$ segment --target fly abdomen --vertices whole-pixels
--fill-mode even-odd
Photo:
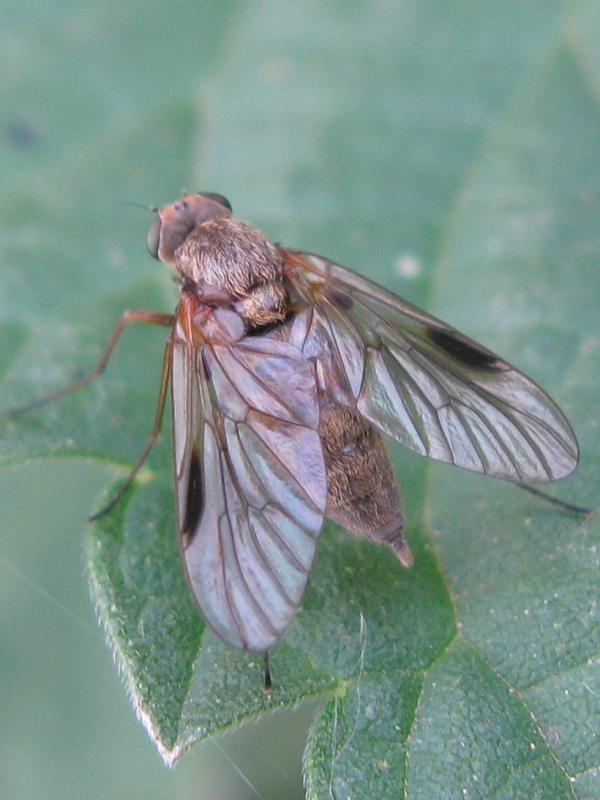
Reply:
[[[323,398],[321,405],[319,431],[323,446],[328,479],[328,517],[355,534],[366,536],[375,541],[390,544],[403,566],[412,565],[412,554],[402,534],[404,519],[401,499],[389,454],[383,437],[367,420],[350,408],[337,404],[329,398]]]

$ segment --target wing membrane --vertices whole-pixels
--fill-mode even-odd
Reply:
[[[530,378],[466,336],[377,285],[324,258],[302,252],[281,249],[289,274],[307,308],[298,318],[290,339],[301,343],[304,353],[320,361],[319,381],[341,402],[352,405],[378,428],[416,453],[471,470],[518,482],[550,481],[570,474],[578,463],[578,444],[568,421],[552,399]]]
[[[183,340],[174,343],[173,396],[178,512],[183,554],[191,590],[207,622],[223,640],[242,650],[265,651],[274,644],[284,631],[300,604],[325,515],[327,484],[322,449],[318,433],[319,408],[313,367],[296,347],[264,336],[245,339],[231,347],[206,345],[199,350]],[[194,462],[199,463],[201,488],[194,483]],[[190,514],[190,500],[202,506]]]

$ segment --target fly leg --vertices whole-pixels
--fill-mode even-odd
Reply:
[[[35,410],[59,399],[84,386],[102,375],[117,343],[127,323],[133,321],[162,326],[171,327],[174,321],[173,315],[166,314],[140,309],[125,309],[111,334],[99,361],[95,369],[78,379],[68,384],[62,388],[28,404],[10,409],[6,412],[8,416],[15,416]]]
[[[263,652],[263,664],[264,672],[265,688],[265,692],[269,693],[272,692],[272,682],[270,668],[269,660],[268,651]]]
[[[535,487],[521,483],[517,483],[516,485],[534,496],[551,503],[569,512],[585,516],[591,515],[593,513],[592,509],[576,505],[563,500],[547,493]]]
[[[160,388],[153,427],[150,435],[139,457],[125,478],[123,483],[109,502],[97,512],[88,518],[89,522],[94,522],[112,510],[120,501],[128,490],[159,436],[162,428],[165,404],[171,372],[172,341],[169,337],[165,349]]]
[[[95,369],[62,388],[26,405],[10,409],[7,415],[14,416],[35,410],[59,399],[84,386],[102,375],[117,343],[127,323],[132,321],[172,328],[174,320],[173,315],[139,309],[127,309],[122,314],[111,334],[99,361]],[[151,434],[139,457],[128,474],[119,490],[107,505],[89,518],[90,522],[96,520],[114,508],[122,498],[130,486],[161,432],[165,404],[170,375],[172,344],[169,337],[165,351],[159,396],[154,423]]]

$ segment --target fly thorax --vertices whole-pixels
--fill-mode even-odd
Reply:
[[[227,291],[235,298],[235,308],[251,329],[258,329],[281,322],[290,315],[291,301],[283,281],[283,262],[278,250],[259,230],[239,220],[225,217],[198,225],[176,251],[176,267],[182,277],[200,285],[209,285]]]

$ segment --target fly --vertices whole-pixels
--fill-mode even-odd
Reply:
[[[273,244],[259,230],[233,217],[230,203],[219,194],[190,194],[157,211],[147,239],[150,253],[172,268],[180,289],[180,300],[174,315],[131,309],[123,313],[95,370],[62,390],[17,411],[30,410],[74,390],[101,374],[125,325],[131,320],[169,327],[158,406],[151,436],[116,497],[93,520],[114,507],[126,492],[160,432],[167,391],[171,387],[177,521],[182,557],[190,589],[206,622],[229,646],[265,654],[266,682],[270,685],[266,653],[285,632],[301,602],[325,518],[330,518],[352,532],[391,546],[402,566],[412,565],[412,554],[403,533],[405,521],[401,496],[383,435],[390,436],[417,454],[519,484],[574,512],[586,512],[525,485],[531,482],[550,482],[571,474],[579,461],[578,443],[569,422],[553,400],[531,379],[484,347],[390,292],[323,257]]]

